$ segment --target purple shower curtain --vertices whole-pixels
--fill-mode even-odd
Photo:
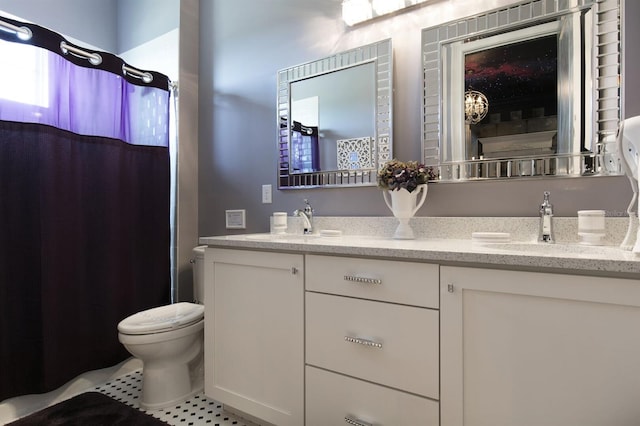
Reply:
[[[80,373],[114,365],[130,356],[117,339],[117,322],[134,312],[167,303],[170,297],[169,150],[169,82],[166,76],[152,71],[153,81],[149,85],[138,78],[122,72],[123,61],[101,51],[102,63],[95,67],[85,59],[60,52],[61,36],[43,28],[2,18],[6,22],[32,29],[33,38],[21,42],[13,33],[0,31],[0,54],[3,68],[35,56],[41,69],[33,81],[10,83],[23,85],[28,93],[35,86],[43,90],[39,102],[7,99],[0,90],[0,400],[19,395],[46,392],[57,388]],[[10,45],[24,50],[24,56],[8,58],[1,49]]]

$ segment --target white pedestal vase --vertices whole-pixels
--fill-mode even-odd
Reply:
[[[409,221],[423,204],[426,198],[428,186],[427,184],[421,184],[412,193],[402,188],[398,190],[388,190],[383,192],[384,199],[387,205],[393,213],[394,217],[398,218],[399,224],[394,234],[393,238],[398,239],[414,239],[415,237],[413,230],[410,225]]]

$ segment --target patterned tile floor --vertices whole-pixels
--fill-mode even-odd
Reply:
[[[88,390],[100,392],[117,400],[175,426],[226,426],[230,425],[245,426],[255,426],[255,424],[231,414],[224,412],[221,404],[206,397],[203,393],[197,394],[185,401],[174,406],[158,410],[144,410],[139,407],[139,400],[142,382],[142,371],[138,370],[127,374]]]

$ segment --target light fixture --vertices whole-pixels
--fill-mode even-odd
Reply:
[[[489,108],[489,103],[487,97],[482,93],[474,90],[470,90],[464,93],[465,124],[477,124],[487,115]]]
[[[379,16],[394,12],[405,7],[405,0],[372,0],[372,7],[375,14]]]
[[[369,0],[344,0],[342,4],[342,13],[343,19],[347,25],[351,26],[357,23],[365,21],[372,18],[372,9]]]
[[[343,0],[342,5],[342,13],[343,19],[347,25],[351,26],[365,21],[395,12],[404,8],[410,7],[427,1],[429,0]]]

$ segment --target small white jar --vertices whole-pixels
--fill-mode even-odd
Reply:
[[[602,241],[606,235],[605,228],[605,210],[581,210],[576,213],[578,213],[578,234],[580,238],[580,243],[587,245],[603,245]]]
[[[272,233],[277,234],[282,234],[286,232],[287,228],[287,212],[274,212],[272,218]]]

